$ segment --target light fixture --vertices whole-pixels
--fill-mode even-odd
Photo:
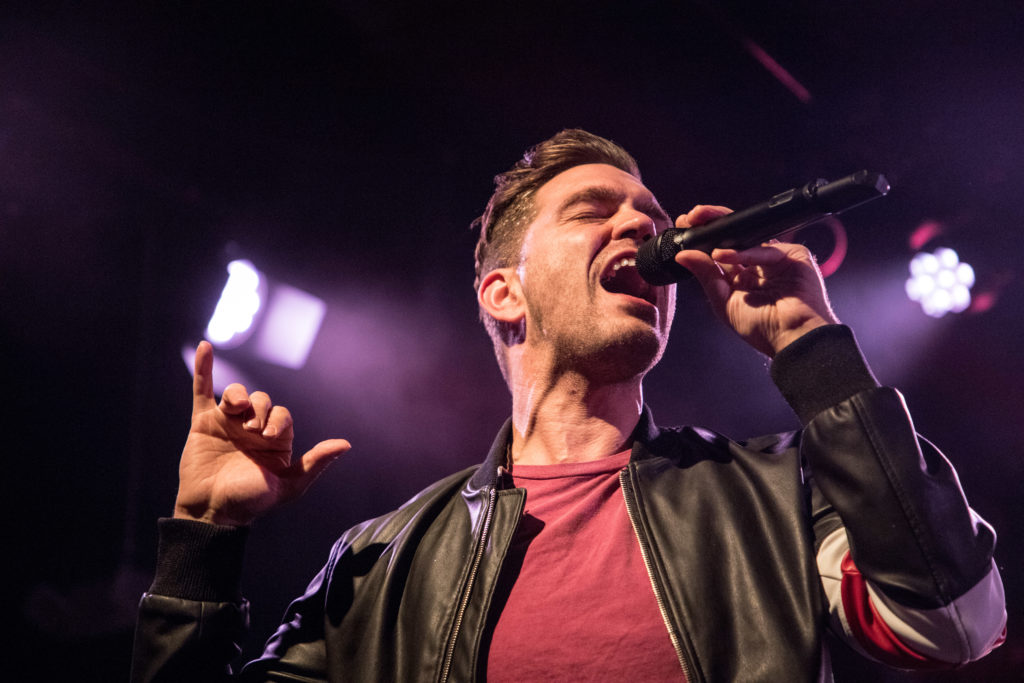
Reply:
[[[227,265],[229,276],[206,329],[206,338],[216,347],[224,349],[234,348],[245,342],[252,333],[257,315],[266,299],[267,284],[262,274],[252,263],[246,260],[234,260]]]
[[[906,293],[911,300],[919,302],[927,315],[938,318],[950,312],[958,313],[967,309],[971,303],[970,291],[976,281],[973,268],[967,262],[961,262],[958,253],[949,247],[940,247],[931,253],[925,252],[918,252],[910,262],[910,276],[906,282]]]
[[[247,260],[234,260],[227,265],[229,276],[205,332],[206,338],[216,347],[222,349],[239,349],[262,360],[297,370],[305,365],[327,309],[323,300],[309,293],[286,284],[273,281]]]

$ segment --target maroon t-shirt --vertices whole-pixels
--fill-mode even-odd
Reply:
[[[559,465],[529,466],[515,465],[512,474],[516,486],[528,489],[524,515],[510,549],[509,565],[522,564],[495,625],[487,660],[487,676],[490,681],[607,681],[611,680],[680,681],[684,676],[659,609],[626,508],[618,476],[629,460],[629,451],[596,461]]]

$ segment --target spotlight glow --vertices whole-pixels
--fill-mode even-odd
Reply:
[[[973,268],[969,264],[960,262],[958,254],[954,250],[947,248],[939,248],[932,254],[923,252],[915,255],[910,264],[911,277],[906,281],[906,293],[911,300],[919,302],[927,315],[938,318],[949,312],[961,312],[967,309],[971,301],[970,288],[974,285],[975,279]]]
[[[304,366],[317,335],[326,312],[326,305],[324,301],[306,292],[284,284],[277,284],[272,293],[260,328],[255,338],[255,353],[264,360],[298,370]]]
[[[221,348],[233,348],[244,342],[251,333],[254,321],[265,297],[266,285],[263,277],[251,262],[244,260],[237,260],[229,263],[227,267],[229,276],[206,330],[206,337],[214,345]]]

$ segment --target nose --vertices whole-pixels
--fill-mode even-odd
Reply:
[[[653,218],[641,212],[631,209],[626,211],[615,223],[612,235],[612,239],[632,239],[639,243],[645,242],[653,237],[656,233],[656,226]]]

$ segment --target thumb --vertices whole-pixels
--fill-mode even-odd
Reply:
[[[351,449],[351,445],[346,439],[328,439],[317,444],[289,467],[290,481],[290,489],[289,493],[292,498],[302,494],[334,460]]]

